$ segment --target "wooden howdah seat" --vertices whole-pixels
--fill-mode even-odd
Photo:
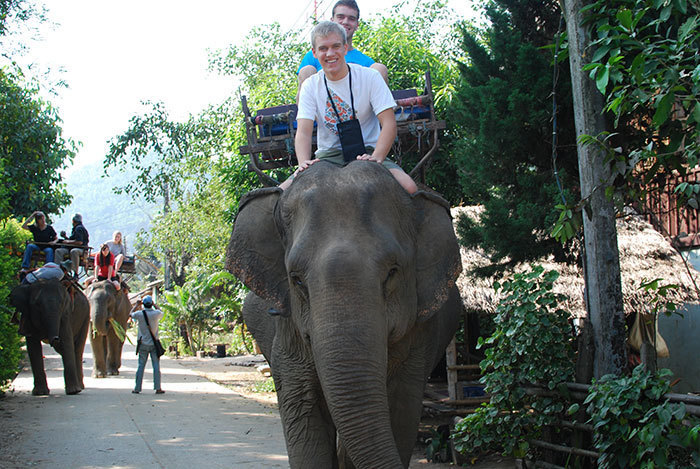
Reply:
[[[263,171],[287,167],[298,165],[294,148],[294,139],[296,132],[296,124],[297,104],[289,104],[260,109],[253,116],[248,107],[246,96],[241,99],[244,114],[248,144],[239,148],[240,153],[250,156],[249,169],[257,174],[265,185],[278,185],[277,181]],[[438,131],[445,128],[445,120],[436,120],[430,73],[426,71],[425,78],[426,85],[423,94],[419,95],[415,89],[391,91],[396,103],[394,108],[397,124],[397,137],[394,143],[391,155],[401,165],[401,155],[409,151],[418,153],[420,157],[418,162],[409,174],[413,177],[424,181],[424,167],[438,148]],[[312,137],[312,151],[316,151],[316,131]]]
[[[80,267],[82,267],[86,273],[90,267],[91,268],[89,260],[90,258],[92,247],[88,246],[78,246],[73,244],[57,243],[53,244],[41,243],[33,241],[28,241],[24,244],[35,244],[42,249],[49,246],[54,248],[54,256],[55,254],[55,250],[59,248],[65,248],[69,250],[76,247],[79,247],[83,249],[83,253],[80,258]],[[45,263],[45,253],[41,250],[37,250],[33,252],[31,260],[31,266],[35,267],[39,267]],[[70,255],[67,255],[65,259],[70,259]]]
[[[136,260],[134,255],[130,256],[125,256],[124,260],[120,268],[119,273],[132,274],[136,272]],[[89,257],[89,269],[90,271],[94,270],[94,263],[95,253],[91,253]]]

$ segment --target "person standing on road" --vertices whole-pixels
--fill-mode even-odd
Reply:
[[[166,392],[161,389],[161,379],[159,359],[153,339],[153,337],[158,338],[158,323],[164,313],[154,307],[152,296],[145,296],[142,300],[138,300],[136,304],[132,309],[130,315],[130,321],[136,320],[138,327],[137,343],[138,365],[135,381],[135,387],[131,392],[136,394],[140,393],[142,388],[142,383],[145,367],[150,353],[153,369],[153,378],[155,393],[160,394]],[[148,326],[145,316],[147,315]],[[144,309],[139,309],[142,305]]]

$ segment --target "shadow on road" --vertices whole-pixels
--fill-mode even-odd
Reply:
[[[51,395],[41,397],[31,396],[33,381],[30,369],[23,370],[14,382],[14,390],[0,401],[0,430],[4,436],[0,457],[4,467],[47,467],[96,468],[107,467],[138,468],[193,468],[205,466],[212,468],[232,468],[288,467],[284,438],[278,412],[257,402],[245,399],[228,389],[205,379],[179,364],[177,360],[164,357],[161,361],[162,387],[167,393],[154,395],[150,360],[147,366],[141,394],[132,394],[137,361],[133,346],[127,342],[123,350],[120,375],[101,379],[91,378],[92,354],[88,343],[84,356],[85,390],[75,397],[64,394],[61,361],[53,349],[44,345],[45,362]]]

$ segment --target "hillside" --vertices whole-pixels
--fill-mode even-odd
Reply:
[[[136,233],[140,230],[150,228],[151,218],[159,211],[155,205],[142,203],[134,204],[130,196],[125,194],[115,194],[112,187],[123,184],[134,176],[126,173],[118,173],[108,178],[102,178],[103,171],[101,162],[95,162],[73,171],[64,178],[68,191],[73,197],[72,203],[66,207],[64,213],[60,216],[55,215],[50,217],[51,222],[57,232],[64,230],[70,234],[72,216],[76,213],[82,213],[84,224],[90,235],[90,244],[94,249],[102,242],[110,240],[114,231],[118,230],[122,232],[127,245],[128,253],[132,253]]]

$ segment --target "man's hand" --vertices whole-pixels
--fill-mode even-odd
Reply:
[[[384,158],[380,159],[379,158],[369,154],[366,153],[362,155],[358,155],[356,159],[359,160],[373,161],[375,162],[382,163]]]
[[[313,164],[320,160],[317,159],[311,159],[313,160],[309,160],[303,161],[299,164],[297,169],[294,174],[298,174],[298,173],[302,172]]]

